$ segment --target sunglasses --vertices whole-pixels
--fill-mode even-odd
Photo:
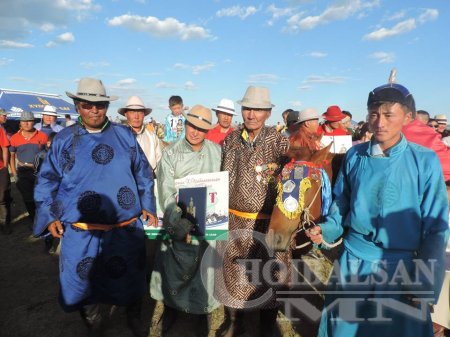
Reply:
[[[108,102],[80,102],[80,107],[85,110],[89,110],[93,109],[94,105],[98,110],[102,110],[107,108],[109,104]]]
[[[430,124],[429,126],[434,128],[438,128],[439,125],[437,124]]]

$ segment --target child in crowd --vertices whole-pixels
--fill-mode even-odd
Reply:
[[[184,108],[182,98],[179,96],[171,96],[169,99],[169,106],[171,113],[165,119],[165,132],[164,141],[168,143],[173,143],[179,139],[184,138],[185,133],[184,126],[185,119],[182,114],[181,114]],[[181,119],[181,131],[179,128],[179,122]]]
[[[44,160],[51,146],[52,141],[55,136],[58,133],[54,132],[51,132],[48,137],[46,144],[46,147],[37,154],[34,161],[34,166],[35,174],[37,177],[37,175]],[[49,234],[44,239],[45,249],[49,254],[53,254],[57,251],[55,249],[53,236]]]

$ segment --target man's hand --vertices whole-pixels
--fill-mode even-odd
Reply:
[[[49,224],[47,228],[54,238],[62,238],[64,231],[63,227],[60,221],[59,220],[55,220],[55,221]]]
[[[158,225],[158,220],[156,216],[149,212],[145,210],[142,210],[142,217],[144,221],[147,221],[148,219],[148,225],[153,227],[157,227]]]
[[[323,240],[321,228],[320,226],[315,226],[305,231],[306,236],[310,238],[311,241],[315,244],[319,245],[321,244]]]

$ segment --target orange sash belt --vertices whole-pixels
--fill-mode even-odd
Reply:
[[[132,223],[138,219],[138,217],[135,217],[128,220],[119,223],[113,224],[103,224],[83,223],[79,222],[71,224],[73,225],[73,226],[83,230],[95,230],[108,231],[113,229],[114,228],[123,227],[127,226]]]
[[[255,219],[262,220],[267,220],[271,218],[271,215],[262,213],[257,213],[243,212],[232,209],[229,209],[229,212],[239,217],[245,218],[248,219],[252,219],[257,220]]]

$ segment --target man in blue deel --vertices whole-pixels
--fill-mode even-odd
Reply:
[[[80,117],[75,125],[64,129],[57,134],[39,172],[34,196],[37,208],[34,230],[35,236],[52,235],[61,239],[60,268],[60,303],[65,311],[79,310],[83,321],[93,333],[101,333],[104,327],[105,313],[111,305],[126,306],[128,323],[135,336],[148,336],[147,332],[140,322],[140,311],[142,299],[147,287],[145,273],[145,236],[141,216],[152,224],[156,224],[152,172],[146,159],[133,134],[127,127],[109,122],[106,114],[109,104],[115,97],[106,95],[105,89],[101,81],[84,77],[79,83],[77,94],[66,93],[73,100]]]
[[[335,198],[324,222],[310,230],[308,234],[314,243],[332,242],[345,232],[342,254],[333,268],[319,330],[320,337],[333,336],[345,337],[362,336],[410,336],[433,337],[433,330],[430,315],[430,305],[438,299],[444,275],[444,255],[446,242],[448,238],[448,201],[445,184],[439,160],[433,151],[407,141],[401,132],[402,126],[415,117],[415,103],[413,97],[406,88],[398,84],[390,83],[371,90],[368,99],[368,121],[373,134],[372,141],[355,146],[348,151],[339,174],[334,192]]]

